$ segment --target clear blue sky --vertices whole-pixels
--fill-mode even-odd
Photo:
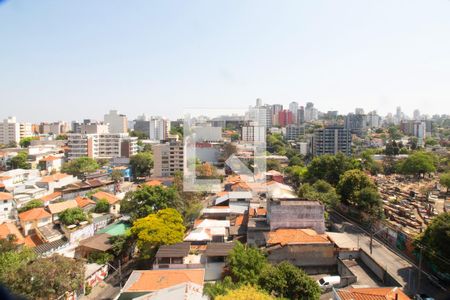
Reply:
[[[394,0],[266,1],[224,0],[136,1],[88,0],[82,1],[0,0],[0,119],[13,114],[21,121],[70,120],[88,117],[100,119],[107,110],[114,108],[132,118],[144,112],[150,115],[181,116],[185,107],[222,108],[248,107],[259,96],[264,102],[288,104],[292,99],[302,104],[312,100],[321,111],[334,110],[345,113],[359,107],[385,114],[399,105],[410,115],[416,107],[424,113],[450,113],[450,0]]]

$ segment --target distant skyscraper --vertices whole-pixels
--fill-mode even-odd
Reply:
[[[110,112],[109,113],[104,115],[104,122],[109,124],[109,132],[112,133],[127,133],[128,131],[128,121],[126,116],[122,114],[118,114],[117,110],[110,110]]]
[[[298,122],[298,107],[299,107],[298,103],[294,101],[289,104],[289,111],[291,111],[293,116],[293,121],[296,125]]]
[[[355,110],[355,114],[360,114],[360,115],[364,114],[364,109],[362,108],[356,108]]]
[[[256,100],[256,107],[261,107],[262,105],[262,99],[258,98]]]
[[[7,145],[10,143],[14,142],[18,144],[20,140],[20,124],[17,122],[15,117],[9,117],[6,119],[4,119],[4,121],[0,123],[0,144]]]
[[[306,103],[305,114],[305,121],[308,122],[312,121],[317,120],[318,116],[318,113],[317,109],[314,108],[314,104],[312,102],[308,102]]]
[[[290,124],[294,124],[294,121],[292,112],[288,110],[282,110],[284,111],[280,111],[278,115],[279,115],[278,120],[279,118],[279,124],[281,127],[285,127]]]
[[[303,106],[300,106],[299,110],[298,108],[298,124],[300,125],[304,123],[305,121],[305,111]]]
[[[279,126],[279,121],[278,116],[279,112],[283,110],[283,105],[279,104],[273,104],[272,107],[272,124],[275,126]]]
[[[415,111],[414,109],[413,116],[414,120],[419,120],[421,119],[421,115],[419,110],[417,108]]]

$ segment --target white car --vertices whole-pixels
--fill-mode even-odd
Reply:
[[[335,286],[339,285],[341,280],[340,276],[327,276],[318,280],[317,283],[321,288],[322,290],[326,290],[330,289]]]

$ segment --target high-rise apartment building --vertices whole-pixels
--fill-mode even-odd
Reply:
[[[242,128],[242,132],[241,136],[243,141],[248,142],[265,143],[266,139],[266,128],[263,126],[253,126],[249,125],[251,126],[243,126]]]
[[[126,116],[122,114],[118,114],[117,110],[110,110],[110,112],[109,113],[104,115],[104,122],[108,124],[109,124],[109,132],[112,133],[127,133],[128,131],[128,121]]]
[[[334,126],[328,126],[324,128],[315,130],[312,140],[313,154],[315,156],[330,154],[334,155],[340,152],[350,156],[351,152],[351,144],[352,138],[350,130],[344,128],[341,126],[332,125]]]
[[[39,124],[39,133],[42,134],[50,134],[59,135],[64,134],[69,131],[68,130],[68,124],[65,122],[60,121],[56,122],[48,123],[43,123]]]
[[[293,119],[293,123],[298,124],[298,110],[299,106],[297,102],[294,101],[289,104],[289,111],[292,112]]]
[[[179,171],[183,172],[184,161],[184,157],[183,155],[184,151],[183,147],[183,143],[179,142],[172,141],[169,142],[153,145],[152,149],[153,151],[154,165],[153,176],[158,177],[163,177],[174,176],[175,172]]]
[[[286,132],[285,139],[288,140],[295,140],[304,135],[305,133],[305,127],[304,125],[290,124],[286,126]]]
[[[349,130],[354,134],[361,135],[366,131],[367,127],[367,116],[364,114],[357,114],[349,113],[345,118],[345,123],[344,128]]]
[[[69,160],[81,157],[90,157],[95,159],[100,158],[130,157],[137,153],[137,137],[129,137],[128,133],[112,133],[90,134],[78,133],[76,134],[68,134],[68,145],[69,149],[68,156]]]
[[[32,137],[34,134],[33,129],[33,125],[30,123],[20,123],[20,139],[27,137]]]
[[[279,126],[279,121],[278,116],[279,112],[283,110],[283,105],[279,104],[274,104],[270,107],[272,107],[272,125],[275,126]]]
[[[0,144],[5,145],[7,145],[13,142],[17,144],[19,143],[20,139],[20,124],[17,122],[15,117],[7,117],[9,118],[2,120],[4,121],[0,123]]]
[[[284,111],[280,111],[278,115],[279,122],[279,126],[284,127],[285,127],[290,124],[294,124],[295,123],[293,115],[291,111],[287,110],[282,110]]]
[[[168,139],[170,131],[171,122],[167,119],[162,117],[157,116],[153,116],[149,118],[143,115],[136,120],[134,126],[134,131],[140,131],[144,133],[148,136],[150,140],[155,141],[159,141]]]
[[[305,120],[306,122],[310,122],[318,119],[318,111],[315,107],[314,109],[314,105],[312,102],[308,102],[306,103],[305,112]]]
[[[305,110],[303,106],[300,106],[299,110],[298,108],[298,124],[300,125],[304,123],[305,121]]]

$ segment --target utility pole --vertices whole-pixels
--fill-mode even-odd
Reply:
[[[417,292],[421,291],[420,290],[421,284],[422,268],[423,249],[422,245],[421,247],[420,245],[420,249],[419,266],[418,283],[417,288]]]

